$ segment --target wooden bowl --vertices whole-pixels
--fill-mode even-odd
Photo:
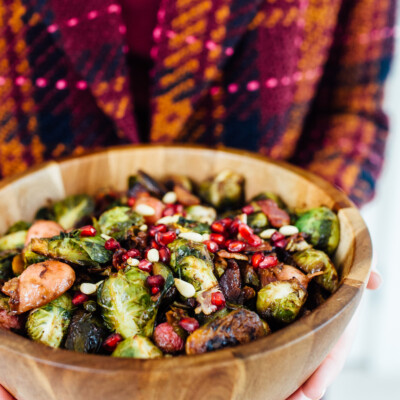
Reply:
[[[159,178],[169,173],[184,173],[199,181],[227,167],[246,175],[246,196],[251,196],[262,190],[277,192],[290,207],[308,207],[325,205],[338,212],[341,229],[341,240],[334,259],[343,279],[340,288],[322,305],[308,315],[280,331],[252,343],[201,355],[151,360],[124,359],[82,354],[44,346],[7,331],[0,330],[0,381],[19,400],[92,400],[106,399],[185,400],[222,399],[283,400],[302,384],[318,366],[341,335],[358,305],[369,275],[371,256],[371,243],[367,229],[358,211],[345,195],[321,179],[298,168],[257,155],[241,151],[214,150],[190,146],[128,146],[101,151],[88,155],[70,158],[60,162],[50,162],[32,169],[23,175],[3,181],[0,187],[1,232],[18,219],[32,220],[35,211],[49,200],[63,199],[66,195],[81,193],[95,193],[98,189],[112,185],[115,189],[126,189],[128,175],[140,168]]]

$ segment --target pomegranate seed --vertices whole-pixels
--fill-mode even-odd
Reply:
[[[250,215],[250,214],[254,213],[254,207],[251,205],[247,205],[242,208],[242,212],[248,215]]]
[[[248,244],[254,247],[259,247],[262,243],[263,242],[261,238],[255,234],[254,234],[247,238]]]
[[[230,218],[227,217],[222,219],[218,222],[220,222],[227,228],[229,228],[231,225],[233,221],[231,218]]]
[[[220,234],[225,232],[225,228],[224,224],[220,221],[216,221],[212,223],[211,227],[212,231],[217,232],[215,233],[220,233]]]
[[[73,305],[77,306],[89,300],[89,296],[83,293],[79,292],[75,294],[72,300]]]
[[[113,238],[111,238],[107,240],[104,245],[105,249],[108,250],[114,251],[120,248],[121,247],[119,242]]]
[[[182,204],[174,204],[174,213],[177,214],[184,214],[184,208]]]
[[[259,263],[258,267],[261,269],[263,269],[270,268],[276,266],[279,262],[276,256],[273,256],[269,255],[271,256],[267,256]]]
[[[150,288],[152,295],[155,295],[159,293],[160,292],[160,288],[155,286],[153,287],[151,287],[151,290]]]
[[[189,333],[191,333],[195,331],[195,330],[199,328],[199,323],[195,318],[187,317],[188,318],[184,318],[179,321],[179,325]]]
[[[148,285],[151,287],[160,287],[164,286],[165,282],[165,280],[163,276],[161,275],[154,275],[152,276],[148,276],[146,280]]]
[[[167,226],[164,224],[158,224],[160,225],[155,225],[150,228],[149,230],[149,234],[152,238],[153,237],[155,236],[157,232],[166,232],[167,230]]]
[[[207,246],[208,250],[212,253],[216,253],[219,249],[219,247],[217,243],[211,240],[207,240],[203,242]]]
[[[167,205],[164,209],[162,214],[163,218],[165,216],[173,216],[175,213],[175,209],[174,205]]]
[[[285,239],[285,236],[279,232],[278,231],[274,232],[270,239],[274,242],[281,241],[279,240]]]
[[[159,252],[160,262],[168,264],[170,261],[171,254],[169,249],[166,247],[161,247],[160,249],[159,247]]]
[[[263,254],[261,253],[254,253],[251,259],[251,263],[253,267],[257,268],[259,265],[264,259],[265,258]]]
[[[284,248],[286,247],[287,241],[284,239],[274,242],[274,245],[275,247]]]
[[[159,232],[155,235],[155,239],[158,245],[165,246],[173,242],[176,238],[176,233],[173,231],[167,231],[169,232],[161,233],[163,232]]]
[[[128,258],[136,258],[140,257],[141,254],[139,250],[137,249],[132,249],[128,250],[125,254],[127,257]]]
[[[226,240],[224,244],[226,248],[227,246],[228,248],[228,245],[234,241],[233,239],[229,239],[227,240]]]
[[[150,247],[153,248],[157,249],[158,251],[159,247],[159,246],[155,240],[151,240]]]
[[[91,237],[95,236],[97,232],[95,228],[94,227],[90,225],[83,226],[85,227],[80,228],[80,236],[87,237]]]
[[[146,272],[151,273],[152,269],[152,263],[145,259],[142,259],[139,263],[138,268],[141,270]]]
[[[239,226],[243,223],[238,219],[235,219],[232,223],[229,229],[230,233],[233,235],[237,234]]]
[[[239,225],[238,230],[241,236],[246,239],[249,239],[250,236],[253,235],[253,230],[246,224],[243,223]]]
[[[211,303],[219,308],[219,309],[225,307],[225,300],[224,295],[220,292],[213,292],[211,296]]]
[[[211,233],[210,236],[210,240],[217,243],[219,246],[223,246],[225,242],[225,237],[223,235],[215,233]]]
[[[241,251],[244,250],[245,246],[246,246],[244,242],[242,241],[236,240],[232,240],[227,246],[229,252],[231,252],[236,253]]]
[[[127,203],[127,204],[129,207],[133,207],[135,205],[136,199],[135,197],[129,197]]]
[[[122,341],[123,339],[121,335],[117,333],[114,333],[107,337],[103,343],[103,348],[107,349],[106,350],[111,352],[114,351],[118,344],[118,343]]]

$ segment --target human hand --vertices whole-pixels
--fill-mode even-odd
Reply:
[[[336,379],[343,367],[355,336],[357,325],[357,318],[353,318],[343,334],[339,340],[323,362],[308,380],[294,393],[286,400],[318,400],[322,398],[329,385]],[[378,272],[372,270],[367,286],[368,289],[373,290],[377,289],[381,286],[382,279]]]

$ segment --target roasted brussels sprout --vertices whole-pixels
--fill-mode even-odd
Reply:
[[[268,225],[268,219],[266,215],[263,212],[259,211],[248,215],[248,225],[253,229],[257,231],[257,230],[261,230],[267,227]]]
[[[65,343],[65,348],[83,353],[97,353],[99,350],[107,334],[107,331],[102,322],[90,312],[86,312],[83,310],[78,310],[73,316],[69,328]]]
[[[32,249],[32,245],[30,242],[24,249],[21,254],[22,258],[25,268],[30,265],[38,263],[46,260],[47,258],[44,256],[40,254],[35,253]]]
[[[179,217],[178,221],[177,222],[172,224],[173,227],[181,232],[195,232],[200,234],[209,233],[211,232],[210,227],[207,223],[204,223],[196,221],[189,220],[183,217]]]
[[[117,357],[138,358],[142,359],[159,358],[163,357],[162,351],[156,346],[152,342],[148,337],[143,336],[139,335],[134,336],[126,339],[119,343],[113,353],[112,352],[112,357]]]
[[[63,293],[63,295],[44,306],[33,310],[30,313],[26,325],[27,332],[30,338],[34,340],[52,347],[57,348],[59,347],[68,328],[71,318],[72,303],[69,295]]]
[[[272,192],[266,191],[264,192],[262,192],[255,196],[251,199],[252,202],[256,202],[260,200],[265,200],[269,199],[274,201],[278,206],[279,208],[284,209],[286,208],[286,206],[282,199],[276,194]]]
[[[31,244],[31,248],[34,253],[44,256],[69,262],[80,265],[97,267],[101,264],[109,262],[112,257],[112,252],[104,248],[105,240],[101,236],[87,237],[60,235],[60,236],[47,239],[32,239]]]
[[[10,250],[17,249],[21,249],[25,246],[24,245],[27,233],[27,230],[23,230],[19,231],[16,231],[8,234],[0,238],[0,251]]]
[[[180,273],[184,280],[192,284],[195,288],[197,292],[207,290],[218,285],[218,281],[213,272],[213,266],[201,259],[193,256],[187,256],[182,259],[178,265],[179,270],[178,274]]]
[[[202,243],[190,241],[185,239],[178,239],[168,245],[171,252],[171,259],[170,264],[173,270],[177,273],[179,268],[177,267],[183,258],[189,256],[193,256],[199,258],[203,260],[212,267],[212,262],[211,257],[206,245]]]
[[[307,297],[307,292],[300,284],[297,279],[292,279],[287,281],[278,281],[272,282],[265,286],[258,292],[256,305],[258,313],[266,319],[273,318],[284,323],[290,323],[296,318],[305,302]]]
[[[338,274],[335,267],[327,255],[323,251],[312,249],[308,249],[294,254],[292,259],[297,263],[298,267],[308,274],[313,274],[317,272],[324,272],[323,274],[315,277],[315,281],[326,290],[332,293],[338,288],[339,282]]]
[[[243,176],[230,170],[224,170],[215,177],[201,183],[199,187],[199,194],[205,201],[218,209],[233,209],[238,208],[243,204],[244,198],[244,180]]]
[[[119,332],[124,338],[128,338],[139,333],[147,337],[152,335],[157,308],[151,297],[146,281],[149,274],[135,267],[132,267],[125,271],[120,270],[118,273],[111,276],[100,285],[97,293],[98,299],[98,303],[102,309],[102,314],[106,325],[110,330]]]
[[[153,265],[153,275],[161,275],[164,279],[166,282],[169,277],[174,277],[170,268],[164,264],[160,262],[154,262]]]
[[[101,232],[114,238],[119,241],[123,239],[125,235],[129,228],[133,226],[138,226],[144,224],[144,220],[142,216],[138,214],[128,207],[115,207],[101,214],[98,222]]]
[[[6,234],[10,234],[13,233],[20,231],[26,231],[30,228],[31,224],[25,221],[19,221],[15,223],[7,230]]]
[[[0,281],[6,281],[12,277],[13,276],[12,269],[12,261],[14,257],[17,253],[11,250],[7,250],[5,251],[0,252]]]
[[[93,198],[90,195],[80,194],[76,195],[69,196],[64,199],[53,204],[54,216],[56,222],[57,222],[66,230],[76,227],[76,226],[82,218],[89,216],[94,212],[94,208],[95,206]]]
[[[190,192],[194,191],[193,190],[193,185],[191,179],[184,175],[172,175],[167,178],[166,182],[166,186],[170,189],[172,190],[175,186],[180,186]]]
[[[216,219],[217,215],[216,211],[213,207],[209,207],[200,205],[193,205],[186,208],[187,218],[194,221],[211,225],[214,220]]]
[[[203,353],[250,342],[261,337],[265,336],[266,332],[262,321],[256,313],[243,308],[239,308],[226,315],[212,320],[193,332],[188,338],[186,342],[186,354],[198,354]]]
[[[157,181],[149,175],[140,169],[137,174],[137,180],[141,185],[147,189],[147,191],[156,196],[159,197],[163,196],[167,191],[165,187],[161,182]]]
[[[337,215],[327,207],[320,207],[311,209],[301,214],[295,224],[300,231],[310,235],[312,244],[317,248],[331,254],[335,251],[338,245],[340,237],[339,221]]]

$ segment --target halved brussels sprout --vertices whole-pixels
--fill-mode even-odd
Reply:
[[[201,259],[193,256],[189,256],[182,258],[178,265],[179,270],[178,274],[181,273],[182,278],[186,281],[192,284],[195,288],[197,292],[204,291],[209,289],[218,285],[218,281],[213,272],[213,266]]]
[[[175,273],[179,272],[178,271],[178,265],[184,257],[193,256],[201,259],[207,262],[207,264],[212,266],[212,262],[211,257],[206,245],[199,242],[195,242],[184,239],[177,239],[168,245],[171,252],[171,257],[170,264]]]
[[[266,228],[268,225],[268,219],[266,215],[263,212],[259,211],[248,215],[247,222],[250,227],[255,230],[260,230]]]
[[[164,264],[160,262],[154,262],[153,265],[153,275],[161,275],[165,280],[166,282],[169,277],[173,277],[173,274],[170,268]]]
[[[134,337],[128,338],[119,343],[114,351],[111,356],[114,357],[139,358],[142,359],[159,358],[163,357],[162,351],[156,346],[152,342],[148,337],[143,336],[139,335],[135,335]]]
[[[167,187],[172,190],[175,186],[180,186],[190,192],[194,191],[193,190],[193,185],[191,179],[184,175],[172,175],[167,178],[165,182]]]
[[[72,237],[61,235],[61,236],[45,239],[40,239],[34,238],[31,242],[31,248],[32,252],[47,257],[85,266],[85,265],[97,267],[100,265],[110,261],[112,257],[112,252],[104,248],[105,240],[101,236],[89,237]]]
[[[90,312],[86,312],[83,310],[78,310],[72,318],[69,328],[65,344],[65,348],[83,353],[97,353],[101,347],[103,341],[107,334],[107,331],[102,322]]]
[[[211,231],[209,224],[196,221],[189,220],[183,217],[179,217],[178,221],[176,223],[170,224],[172,225],[174,229],[179,229],[180,232],[195,232],[201,234],[210,233]]]
[[[269,199],[272,200],[277,203],[278,207],[285,210],[286,206],[282,199],[276,194],[272,192],[266,191],[264,191],[255,196],[251,199],[252,202],[256,202],[256,201]]]
[[[15,223],[7,230],[6,234],[14,233],[20,231],[26,231],[30,228],[31,224],[25,221],[19,221]]]
[[[57,222],[66,230],[76,227],[76,226],[83,217],[90,216],[94,211],[95,205],[92,197],[88,195],[84,194],[75,195],[69,196],[64,199],[53,204],[54,216],[56,222]]]
[[[218,209],[233,209],[238,208],[243,204],[244,198],[244,177],[241,175],[230,170],[223,170],[217,175],[215,177],[202,182],[199,187],[199,194],[205,201]]]
[[[284,323],[290,323],[296,318],[305,302],[307,297],[307,291],[299,283],[296,278],[286,281],[278,281],[272,282],[265,286],[258,292],[256,305],[258,313],[265,318],[273,318]]]
[[[122,240],[125,236],[126,232],[133,226],[139,226],[144,224],[144,220],[142,216],[135,212],[129,207],[115,207],[111,209],[104,212],[99,218],[98,223],[102,233],[110,236],[118,240]]]
[[[145,279],[150,275],[134,266],[124,271],[120,270],[117,274],[113,274],[100,285],[97,293],[98,299],[98,303],[102,309],[102,314],[106,325],[110,330],[119,332],[125,338],[138,334],[146,336],[151,336],[153,332],[155,318],[157,309],[156,304],[151,298],[150,292]]]
[[[0,281],[6,281],[10,279],[13,275],[12,270],[12,261],[17,252],[10,250],[5,250],[7,251],[2,251],[0,254]]]
[[[215,220],[217,216],[216,210],[212,207],[205,206],[199,205],[193,205],[186,208],[187,218],[194,221],[211,225]]]
[[[46,260],[48,258],[44,256],[33,251],[32,250],[32,245],[30,242],[23,250],[21,254],[22,258],[25,268],[32,264],[35,264]]]
[[[8,234],[0,238],[0,251],[10,250],[17,249],[22,249],[24,246],[25,241],[27,234],[27,230],[23,230],[19,231],[16,231]]]
[[[300,231],[308,234],[311,238],[311,243],[317,248],[327,252],[328,254],[332,254],[336,249],[339,243],[340,235],[339,221],[337,216],[333,211],[326,207],[317,207],[309,210],[301,214],[295,224]]]
[[[313,249],[309,249],[296,253],[292,256],[298,267],[308,274],[313,274],[322,271],[325,273],[314,278],[316,282],[326,290],[332,293],[338,288],[339,282],[338,274],[335,267],[326,253],[322,251]]]
[[[29,337],[34,340],[52,347],[57,348],[59,347],[70,323],[71,318],[72,302],[70,297],[67,293],[63,295],[44,306],[31,311],[27,320],[26,327]]]

